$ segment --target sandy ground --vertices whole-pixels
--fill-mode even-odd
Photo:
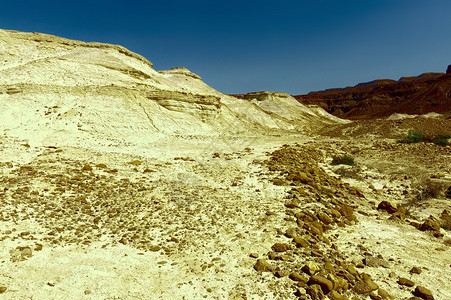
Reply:
[[[249,254],[266,255],[274,242],[286,239],[281,234],[291,223],[287,221],[283,197],[289,186],[275,186],[270,179],[274,177],[261,162],[284,143],[308,142],[312,137],[296,136],[227,140],[209,140],[197,138],[162,142],[133,156],[119,148],[100,153],[81,148],[59,147],[33,149],[22,146],[24,142],[2,135],[2,191],[2,208],[0,260],[1,264],[0,283],[8,289],[0,297],[7,299],[175,299],[296,299],[290,278],[277,278],[268,273],[258,273],[253,268],[255,261]],[[358,209],[358,224],[331,229],[328,234],[348,260],[359,263],[367,250],[390,261],[390,268],[364,268],[377,283],[397,299],[407,298],[411,291],[396,284],[397,276],[407,277],[429,288],[438,300],[451,298],[450,248],[442,240],[450,237],[448,231],[443,239],[438,239],[407,224],[388,220],[389,215],[374,209],[374,203],[383,199],[397,200],[402,191],[396,192],[402,181],[394,181],[373,167],[374,162],[368,159],[368,163],[358,160],[364,180],[342,179],[361,188],[367,196]],[[38,215],[43,211],[29,204],[30,199],[54,197],[54,202],[69,201],[64,195],[73,193],[73,197],[87,193],[79,188],[49,194],[54,188],[51,174],[71,174],[87,164],[93,167],[88,176],[98,175],[98,180],[85,184],[95,190],[119,187],[119,193],[107,195],[105,209],[117,205],[119,217],[113,215],[110,219],[97,210],[89,212],[102,218],[95,232],[83,231],[79,239],[68,226],[92,225],[91,219],[69,218],[68,213],[80,214],[68,209],[65,214]],[[363,157],[374,154],[367,145],[337,141],[317,143],[327,157],[350,147],[357,147]],[[31,175],[16,173],[24,164],[40,171]],[[409,275],[408,271],[414,266],[423,268],[422,274]],[[331,175],[336,168],[325,161],[323,166]],[[127,227],[140,233],[127,240]],[[18,195],[11,192],[27,186],[31,189]],[[22,253],[24,247],[31,247],[31,258]],[[100,163],[106,164],[108,170],[94,167]],[[57,211],[54,206],[48,205],[46,210]],[[390,193],[386,190],[389,183],[393,186]],[[442,205],[450,207],[446,199]],[[373,183],[375,191],[368,188]],[[40,243],[42,250],[35,250]]]
[[[119,170],[114,180],[119,181],[124,178],[141,183],[149,190],[140,196],[145,202],[139,211],[148,210],[153,227],[146,231],[151,244],[161,246],[161,251],[146,251],[118,243],[119,237],[102,236],[89,245],[67,245],[65,240],[50,245],[43,241],[47,229],[52,229],[53,217],[36,223],[35,216],[24,221],[21,215],[13,219],[5,216],[14,209],[14,202],[7,202],[3,209],[1,261],[2,265],[1,281],[9,290],[1,296],[18,299],[57,299],[63,297],[74,299],[82,297],[97,299],[168,299],[229,298],[240,297],[241,293],[248,293],[270,299],[276,297],[268,293],[268,284],[251,268],[256,261],[248,256],[250,252],[264,253],[271,245],[274,232],[278,226],[277,213],[283,213],[283,204],[276,199],[283,197],[283,188],[274,186],[262,177],[262,166],[253,162],[276,146],[257,145],[259,150],[243,150],[248,147],[246,140],[222,145],[218,142],[214,144],[195,141],[178,143],[178,150],[164,145],[154,149],[153,155],[135,157],[118,153],[96,153],[82,149],[64,148],[59,153],[52,149],[28,149],[20,145],[20,141],[2,139],[4,158],[10,158],[9,150],[23,147],[22,162],[38,166],[44,173],[40,175],[21,179],[20,185],[8,186],[12,189],[31,184],[37,192],[49,185],[48,174],[55,170],[63,172],[69,161],[77,156],[75,163],[82,167],[84,163],[104,163]],[[42,250],[33,252],[32,257],[22,261],[11,261],[11,250],[27,246],[34,248],[38,242],[44,245]],[[13,167],[2,165],[3,178],[8,177],[20,165],[14,161]],[[128,163],[138,158],[144,162],[137,167]],[[34,237],[18,238],[23,231],[29,232]],[[179,157],[189,157],[195,161],[173,160]],[[137,215],[124,213],[124,217],[133,220]],[[273,217],[266,217],[267,210],[277,214]],[[143,173],[144,165],[153,172]],[[220,152],[220,158],[212,158],[215,152]],[[13,233],[4,235],[9,229]]]

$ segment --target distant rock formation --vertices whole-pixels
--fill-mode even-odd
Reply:
[[[450,74],[451,72],[451,65],[448,65],[446,72],[446,74]]]
[[[400,78],[399,81],[384,79],[359,84],[353,87],[340,88],[314,92],[304,95],[293,96],[299,101],[304,104],[309,105],[313,104],[321,107],[330,113],[341,118],[354,119],[376,118],[387,117],[396,113],[403,114],[423,114],[432,112],[439,113],[447,113],[451,112],[451,74],[437,73],[425,73],[418,76]]]

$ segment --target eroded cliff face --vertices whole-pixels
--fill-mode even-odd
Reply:
[[[295,96],[295,98],[304,104],[313,104],[318,105],[333,115],[350,119],[358,119],[387,117],[395,113],[416,114],[423,114],[432,112],[441,113],[447,113],[451,111],[451,75],[440,73],[426,73],[416,77],[402,77],[399,81],[389,80],[377,80],[366,83],[362,83],[352,87],[314,92],[304,95]]]
[[[202,82],[201,77],[184,68],[175,68],[164,71],[156,71],[147,59],[121,46],[77,41],[39,33],[27,33],[5,30],[0,31],[0,129],[6,129],[15,135],[37,145],[50,142],[76,143],[82,140],[85,146],[90,143],[96,145],[106,140],[119,139],[134,143],[143,141],[148,142],[161,135],[218,135],[226,131],[233,134],[264,133],[268,130],[304,130],[337,121],[313,113],[306,107],[294,101],[272,103],[272,110],[262,110],[259,106],[246,99],[239,99],[222,94]],[[285,118],[284,114],[287,110],[300,118]]]

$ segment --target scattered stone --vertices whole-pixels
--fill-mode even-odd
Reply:
[[[289,278],[294,281],[306,283],[308,282],[308,278],[307,278],[304,276],[296,272],[294,272],[289,275]]]
[[[415,284],[414,282],[406,278],[400,277],[398,281],[397,282],[398,284],[410,287],[414,286]]]
[[[91,291],[88,289],[84,291],[84,294],[87,295],[91,294]]]
[[[393,298],[386,290],[379,288],[378,290],[378,294],[382,299],[386,300],[393,299]]]
[[[348,272],[353,275],[356,276],[359,274],[355,268],[354,265],[353,266],[352,264],[348,266],[347,269]]]
[[[341,217],[341,213],[338,210],[334,209],[330,209],[329,211],[333,218],[335,219],[339,219]]]
[[[291,255],[283,254],[278,256],[277,257],[276,255],[275,260],[288,261],[294,261],[294,259]]]
[[[297,237],[294,237],[293,241],[295,242],[297,247],[307,247],[311,244],[308,241],[303,238],[299,236],[295,236]]]
[[[31,247],[25,246],[27,247],[21,247],[18,249],[22,252],[22,256],[26,258],[28,258],[32,257],[32,251]]]
[[[345,216],[347,220],[351,221],[354,220],[354,221],[357,220],[355,215],[353,214],[354,210],[354,208],[348,205],[343,204],[338,207],[338,211],[344,216]]]
[[[373,291],[373,292],[370,293],[370,298],[373,300],[382,300],[382,298]]]
[[[330,216],[323,212],[319,212],[321,213],[318,213],[318,217],[321,221],[322,222],[326,225],[332,224],[333,220]]]
[[[419,229],[422,231],[434,231],[439,232],[440,230],[440,226],[438,221],[432,216],[429,217],[429,218],[425,220],[423,224],[421,225]]]
[[[83,168],[82,167],[82,171],[92,171],[92,167],[88,164],[85,164]]]
[[[445,197],[448,199],[451,199],[451,187],[450,185],[445,193]]]
[[[130,161],[129,164],[137,166],[137,165],[141,165],[142,163],[142,161],[138,160],[132,160],[134,161]]]
[[[398,219],[399,220],[404,221],[406,217],[406,210],[404,208],[400,207],[396,212],[391,215],[389,219],[394,220]]]
[[[385,210],[386,211],[390,214],[392,214],[396,212],[398,210],[396,204],[390,203],[392,202],[387,201],[383,200],[385,201],[380,202],[377,208],[381,210]]]
[[[149,246],[148,250],[154,252],[156,252],[162,249],[161,248],[159,245],[151,245],[153,246]]]
[[[283,252],[287,251],[291,249],[290,245],[289,245],[285,243],[276,243],[272,246],[272,250],[276,252]]]
[[[363,262],[366,266],[371,267],[379,267],[381,266],[385,268],[389,268],[390,267],[389,262],[381,258],[377,258],[372,256],[366,256],[363,260]]]
[[[286,270],[278,270],[273,274],[278,278],[284,277],[289,275],[289,272]]]
[[[307,293],[306,289],[302,287],[301,287],[297,288],[297,289],[295,293],[296,296],[300,297],[304,297]]]
[[[297,232],[296,228],[292,227],[290,228],[288,228],[285,234],[285,236],[289,238],[293,238],[298,236],[298,232]]]
[[[377,284],[372,280],[368,274],[364,273],[362,277],[362,280],[356,283],[356,284],[354,287],[354,291],[359,294],[367,294],[379,288]]]
[[[260,256],[256,253],[251,253],[248,255],[252,258],[257,258]]]
[[[348,300],[348,298],[344,296],[337,292],[337,291],[334,290],[332,291],[328,294],[328,297],[332,300]]]
[[[412,268],[409,272],[409,273],[414,274],[421,274],[422,270],[420,268],[416,267],[412,267]]]
[[[342,277],[336,276],[333,274],[328,274],[327,278],[333,285],[333,289],[336,290],[342,290],[344,291],[348,289],[349,287],[348,282]]]
[[[333,288],[333,284],[331,281],[324,277],[320,275],[315,275],[311,276],[308,282],[309,285],[317,284],[320,285],[324,293],[324,294],[328,294]]]
[[[258,259],[255,265],[254,264],[254,268],[256,271],[263,272],[274,272],[275,268],[271,264],[266,261],[268,260],[262,259]]]
[[[413,294],[416,296],[422,298],[420,299],[430,300],[434,300],[434,298],[430,290],[422,286],[417,286],[414,291]]]
[[[433,233],[433,236],[437,238],[440,238],[444,237],[444,234],[439,231],[437,231]]]
[[[313,262],[307,262],[306,265],[303,266],[301,270],[309,275],[313,275],[319,271],[319,267]]]
[[[325,296],[320,285],[316,284],[308,286],[306,290],[307,292],[310,296],[312,300],[322,300],[326,297]]]
[[[326,262],[324,265],[324,269],[328,271],[333,271],[334,269],[333,265],[329,262]]]
[[[7,287],[1,286],[0,286],[0,294],[4,293],[5,291],[6,293]]]
[[[291,200],[284,205],[288,208],[298,208],[300,207],[300,203],[299,199],[295,198],[293,199],[289,199]]]
[[[274,178],[272,181],[274,185],[278,186],[282,186],[285,185],[285,180],[280,179],[278,178]]]

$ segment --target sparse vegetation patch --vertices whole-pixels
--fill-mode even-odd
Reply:
[[[450,134],[439,134],[432,137],[433,136],[427,136],[420,132],[409,131],[407,135],[404,137],[398,140],[399,143],[409,144],[414,143],[427,142],[431,142],[437,145],[442,146],[446,146],[450,145],[449,140],[451,136]]]
[[[354,159],[351,155],[345,154],[341,155],[337,155],[333,156],[332,165],[341,165],[341,164],[353,166],[355,163]]]
[[[442,134],[435,136],[433,139],[434,144],[441,146],[445,146],[450,145],[449,140],[451,137],[451,135],[449,134]]]
[[[410,131],[408,131],[408,133],[406,136],[399,140],[400,143],[408,143],[406,144],[414,143],[418,143],[422,141],[424,141],[425,137],[422,133],[418,132]]]

